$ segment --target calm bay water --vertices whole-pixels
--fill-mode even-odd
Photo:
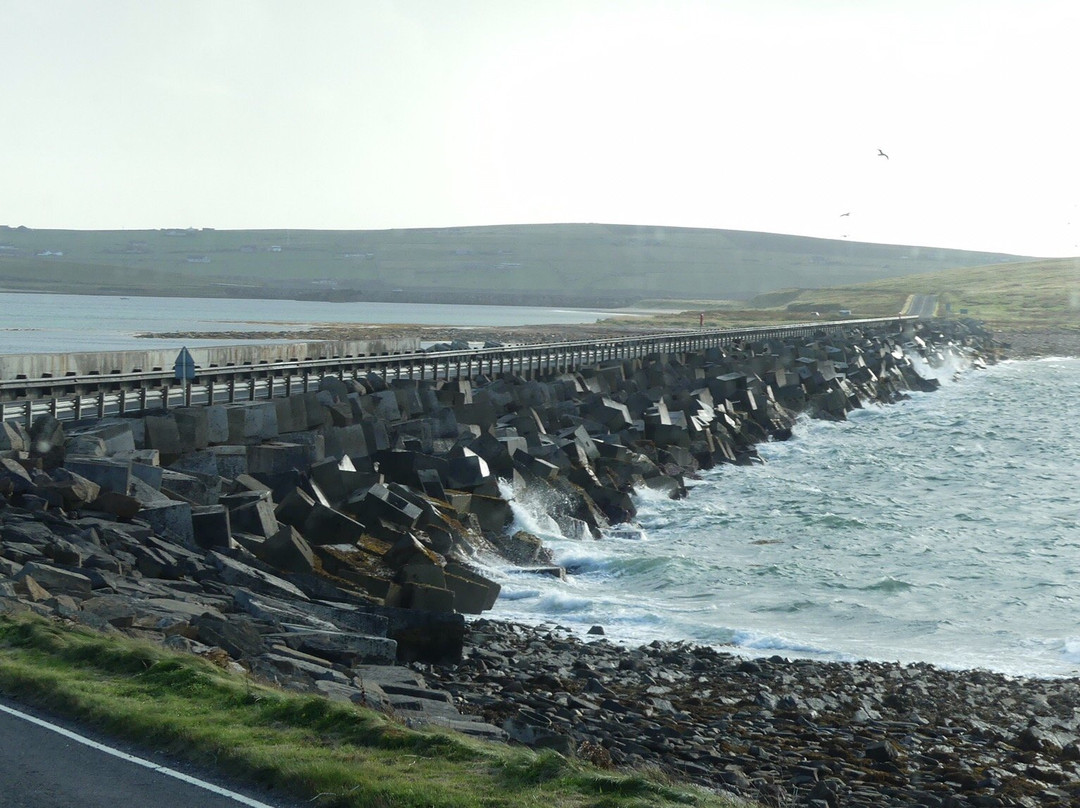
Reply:
[[[357,302],[343,303],[279,300],[208,299],[0,293],[0,354],[45,353],[163,349],[177,347],[180,340],[141,338],[136,334],[151,332],[262,331],[276,329],[295,329],[327,323],[352,323],[373,325],[404,323],[453,327],[591,323],[612,313],[592,310],[495,306]],[[244,339],[213,338],[201,340],[185,339],[181,342],[189,347],[245,343]]]
[[[640,531],[582,543],[561,538],[539,504],[522,493],[516,505],[519,526],[541,533],[556,551],[558,562],[578,571],[565,582],[500,571],[504,590],[493,616],[532,622],[552,621],[583,631],[595,623],[604,626],[609,638],[632,642],[683,639],[752,654],[844,660],[925,661],[947,667],[982,668],[1027,675],[1076,675],[1080,673],[1080,448],[1074,427],[1080,420],[1080,359],[1008,362],[945,379],[942,389],[890,407],[868,407],[841,424],[801,420],[791,441],[761,446],[765,465],[743,468],[726,466],[703,473],[685,500],[638,498]]]

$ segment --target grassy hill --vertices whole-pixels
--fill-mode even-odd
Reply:
[[[163,229],[148,231],[71,231],[0,227],[0,287],[30,291],[236,297],[274,297],[337,300],[379,300],[604,306],[626,306],[643,299],[744,300],[779,289],[832,287],[954,268],[1022,261],[1012,255],[852,242],[742,231],[590,224],[564,224],[369,231]]]
[[[968,316],[1003,329],[1052,329],[1080,332],[1080,259],[1064,258],[955,269],[824,288],[789,288],[761,294],[744,303],[718,307],[692,301],[682,301],[685,314],[657,316],[656,324],[697,326],[698,311],[704,311],[709,325],[749,325],[782,321],[805,321],[816,312],[823,318],[837,319],[840,311],[849,311],[852,317],[888,317],[903,309],[909,295],[918,294],[937,295],[939,315]]]

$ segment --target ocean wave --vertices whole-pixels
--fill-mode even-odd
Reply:
[[[817,645],[799,641],[777,634],[766,634],[744,629],[733,631],[732,644],[738,648],[759,651],[787,651],[795,654],[836,659],[842,661],[854,661],[852,657],[844,653]]]
[[[594,599],[570,594],[555,592],[550,592],[541,596],[536,604],[539,609],[548,614],[569,614],[585,612],[591,609],[594,604]]]

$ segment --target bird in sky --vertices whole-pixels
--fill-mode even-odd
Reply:
[[[882,156],[886,158],[887,160],[890,157],[879,148],[878,151],[878,156]]]
[[[847,212],[840,214],[840,217],[846,217],[850,216],[850,212]]]

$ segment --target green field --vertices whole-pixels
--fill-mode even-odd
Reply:
[[[0,283],[5,289],[82,293],[495,303],[538,305],[627,306],[642,300],[744,300],[779,289],[832,287],[954,268],[991,265],[1021,260],[1018,256],[928,248],[872,244],[740,231],[585,224],[366,231],[215,230],[73,231],[0,227]]]

